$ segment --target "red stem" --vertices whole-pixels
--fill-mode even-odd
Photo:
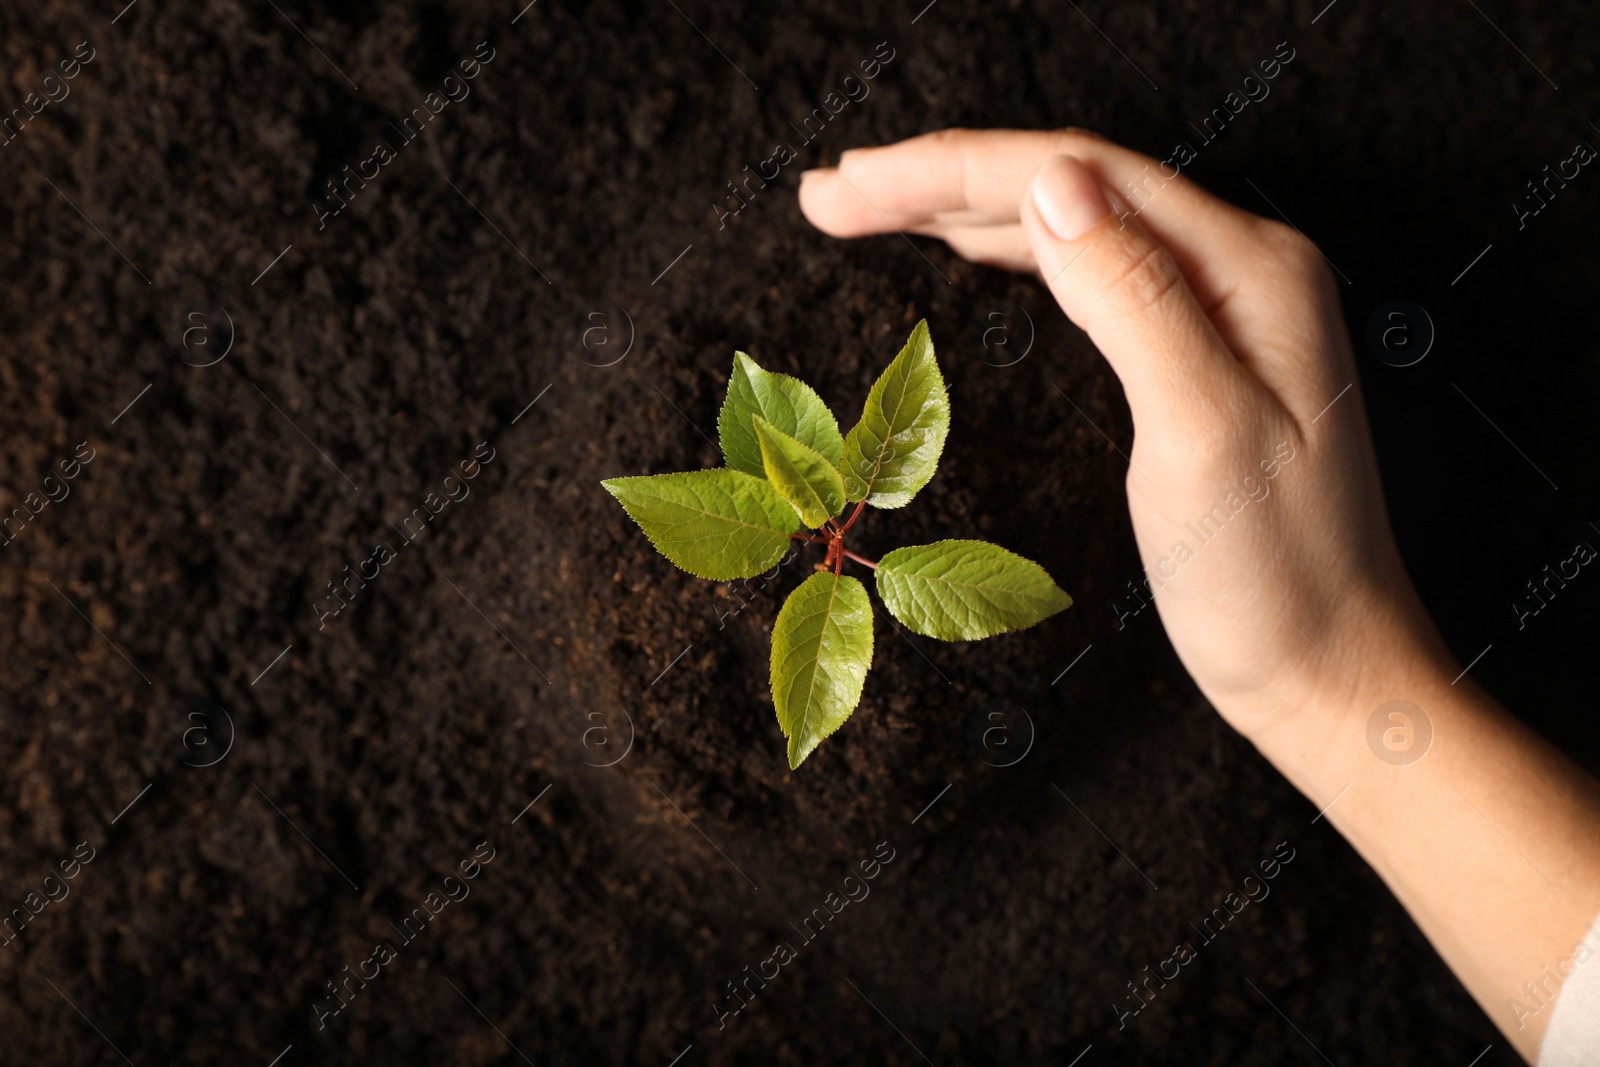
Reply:
[[[793,539],[826,545],[825,557],[815,568],[820,571],[832,567],[837,578],[841,574],[845,557],[875,570],[879,564],[845,548],[844,535],[858,519],[865,506],[865,501],[860,501],[842,526],[834,519],[828,519],[825,536],[797,533],[789,535]]]
[[[856,522],[865,506],[866,500],[861,500],[844,525],[839,531],[841,535],[849,530]]]

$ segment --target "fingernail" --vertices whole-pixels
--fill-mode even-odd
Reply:
[[[1110,213],[1110,206],[1095,177],[1080,161],[1070,156],[1058,156],[1044,165],[1034,180],[1032,194],[1034,204],[1046,226],[1060,239],[1075,240]]]

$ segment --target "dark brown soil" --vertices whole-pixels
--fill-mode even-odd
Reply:
[[[931,6],[675,4],[270,5],[228,0],[185,10],[148,0],[132,6],[4,4],[5,111],[87,40],[95,58],[0,151],[4,511],[65,487],[2,549],[1,906],[30,918],[0,956],[0,1059],[9,1064],[272,1062],[424,1063],[1046,1063],[1137,1064],[1450,1063],[1517,1061],[1372,872],[1196,694],[1149,610],[1119,629],[1110,603],[1139,571],[1121,491],[1132,430],[1117,381],[1037,283],[966,264],[927,240],[829,241],[805,225],[793,199],[798,170],[859,146],[949,125],[1085,125],[1162,155],[1286,38],[1297,59],[1195,162],[1195,177],[1254,211],[1283,210],[1344,270],[1350,328],[1396,297],[1426,306],[1440,335],[1426,361],[1401,371],[1363,353],[1363,376],[1403,548],[1462,662],[1493,646],[1472,673],[1591,768],[1600,750],[1588,679],[1600,579],[1581,578],[1520,632],[1508,602],[1596,521],[1594,236],[1600,179],[1585,172],[1519,231],[1510,203],[1592,130],[1599,25],[1586,4],[1447,6],[1301,5],[995,5],[946,0]],[[867,519],[861,552],[950,536],[987,536],[1046,564],[1078,604],[1031,632],[974,645],[940,645],[880,625],[864,702],[849,723],[791,774],[766,689],[768,631],[805,561],[747,595],[684,575],[655,555],[598,480],[717,464],[714,421],[734,348],[806,379],[849,414],[915,321],[928,317],[950,386],[955,420],[941,473],[908,509]],[[1153,1003],[1119,1030],[1112,1003],[1284,841],[1295,860]],[[485,40],[494,58],[322,228],[329,178],[353,170]],[[968,734],[995,701],[1026,709],[1037,736],[1020,763],[987,766]],[[882,43],[894,57],[811,145],[791,128]],[[794,928],[885,841],[894,858],[813,942]],[[725,185],[783,141],[801,157],[719,229]],[[484,843],[494,859],[408,944],[394,928]],[[411,544],[396,529],[483,442],[494,456]],[[799,953],[741,1014],[724,987],[787,943]],[[384,939],[398,952],[334,1017],[328,989]],[[335,617],[329,588],[385,544],[393,555]],[[95,458],[62,488],[44,478],[83,441]],[[96,851],[69,882],[43,881],[81,842]],[[995,312],[1015,330],[1008,350],[983,344]]]

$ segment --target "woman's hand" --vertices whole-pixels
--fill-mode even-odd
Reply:
[[[1040,274],[1067,315],[1087,332],[1122,381],[1136,429],[1127,489],[1138,545],[1164,626],[1186,667],[1215,707],[1297,785],[1383,877],[1490,1017],[1531,1062],[1552,1017],[1550,980],[1600,911],[1600,787],[1461,677],[1412,589],[1392,538],[1336,289],[1322,256],[1301,233],[1230,206],[1153,161],[1084,132],[955,131],[843,154],[839,166],[803,176],[800,206],[817,226],[836,237],[905,230],[940,237],[968,258]],[[1385,750],[1386,704],[1399,699],[1431,727],[1430,745],[1398,757]],[[1558,1045],[1599,1056],[1569,1027]]]
[[[1254,739],[1332,687],[1356,691],[1399,655],[1413,668],[1448,671],[1449,663],[1406,578],[1392,538],[1334,281],[1319,251],[1298,231],[1227,205],[1158,162],[1083,131],[1044,132],[947,130],[886,147],[845,152],[838,167],[806,172],[799,192],[803,212],[823,231],[842,238],[900,230],[940,237],[967,258],[1041,275],[1068,316],[1088,333],[1123,382],[1136,427],[1126,491],[1151,593],[1173,645],[1204,693],[1232,724]]]

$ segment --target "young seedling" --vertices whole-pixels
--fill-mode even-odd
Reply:
[[[720,582],[752,577],[776,565],[793,539],[825,545],[825,557],[782,606],[773,629],[770,686],[792,770],[843,724],[859,703],[873,652],[873,614],[865,587],[842,571],[846,558],[875,570],[877,590],[890,614],[915,633],[945,641],[974,640],[1026,628],[1070,606],[1071,599],[1041,566],[987,541],[951,540],[895,549],[875,563],[846,548],[846,537],[866,508],[903,508],[932,477],[949,431],[949,402],[925,319],[871,389],[858,424],[842,436],[836,418],[812,388],[795,378],[761,369],[746,353],[737,353],[718,425],[726,468],[603,481],[664,557],[691,574]]]

